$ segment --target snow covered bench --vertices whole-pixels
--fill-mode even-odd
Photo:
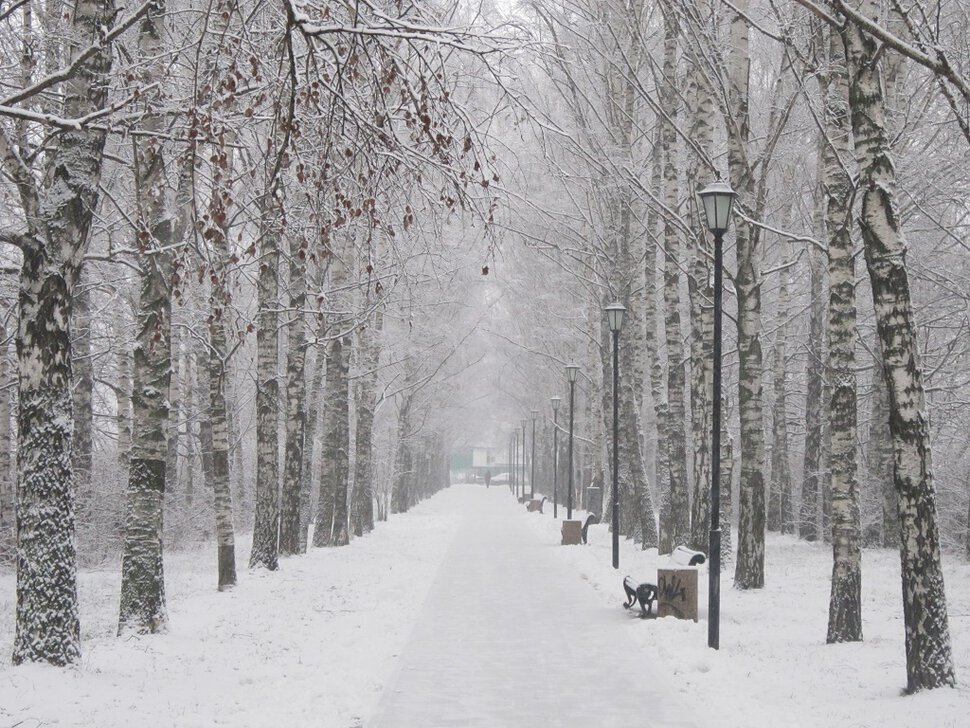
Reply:
[[[669,557],[671,564],[677,566],[696,566],[705,563],[706,559],[706,555],[702,552],[693,550],[681,544],[675,548]]]
[[[532,512],[537,512],[542,513],[544,504],[547,499],[548,498],[544,497],[540,500],[536,499],[529,500],[526,505],[527,505],[527,511]]]
[[[628,599],[623,605],[624,609],[629,609],[639,602],[641,611],[640,618],[646,618],[652,615],[653,604],[656,599],[658,594],[658,590],[656,585],[646,582],[639,582],[628,575],[623,579],[623,586]]]

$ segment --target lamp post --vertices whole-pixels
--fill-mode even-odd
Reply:
[[[518,458],[520,450],[519,445],[519,436],[517,428],[514,428],[513,435],[513,448],[512,471],[512,479],[514,486],[514,493],[517,500],[519,496]]]
[[[554,424],[553,433],[554,437],[553,460],[554,492],[554,518],[558,518],[558,409],[561,401],[560,397],[557,396],[550,399],[554,415]]]
[[[619,334],[622,327],[626,309],[620,302],[615,302],[606,307],[608,321],[613,340],[613,473],[612,496],[612,564],[615,569],[619,569],[619,505],[618,482],[618,427],[619,377],[618,348]]]
[[[521,420],[522,440],[522,455],[521,460],[522,470],[521,474],[522,490],[522,497],[524,498],[526,494],[526,484],[527,478],[526,474],[527,462],[527,456],[528,452],[526,446],[527,431],[526,430],[527,422],[526,418]]]
[[[574,394],[575,384],[580,368],[577,364],[570,364],[565,367],[570,387],[569,404],[569,430],[568,453],[568,481],[567,504],[567,519],[572,521],[573,495],[573,439],[574,417]]]
[[[733,205],[736,194],[728,184],[719,181],[710,184],[698,193],[701,199],[707,224],[714,237],[713,366],[711,452],[710,532],[709,541],[709,619],[708,642],[710,648],[719,649],[720,564],[721,534],[719,514],[720,508],[720,430],[721,408],[721,348],[722,312],[723,236],[730,223]]]
[[[532,426],[531,459],[530,490],[530,498],[534,499],[535,469],[536,465],[535,460],[535,447],[536,425],[539,412],[535,409],[531,410]]]

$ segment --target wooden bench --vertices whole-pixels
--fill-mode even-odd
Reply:
[[[641,611],[640,618],[646,618],[653,615],[653,604],[658,595],[658,589],[656,585],[645,582],[640,582],[627,575],[623,581],[623,586],[628,599],[623,605],[624,609],[629,609],[639,602]]]
[[[681,544],[675,548],[669,557],[671,564],[678,566],[696,566],[705,563],[706,559],[706,555],[702,552],[693,550]]]
[[[544,504],[547,499],[548,498],[544,497],[540,500],[536,499],[529,500],[526,504],[528,512],[537,512],[542,513]]]

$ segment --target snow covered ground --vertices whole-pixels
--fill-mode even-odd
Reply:
[[[459,511],[480,485],[451,487],[344,549],[313,550],[307,557],[284,560],[278,573],[254,572],[240,567],[240,585],[230,593],[215,592],[215,548],[165,555],[171,630],[165,635],[122,640],[114,636],[120,569],[82,572],[80,579],[83,660],[68,671],[40,666],[10,667],[15,591],[13,574],[0,573],[0,727],[84,726],[136,728],[162,726],[311,726],[349,728],[367,725],[380,704],[383,688],[395,679],[396,669],[435,577],[459,531]],[[602,602],[602,619],[622,630],[630,648],[660,667],[680,693],[675,700],[692,704],[698,724],[725,727],[962,727],[968,724],[970,692],[963,682],[970,667],[970,566],[955,557],[944,558],[958,687],[903,698],[905,679],[898,555],[888,550],[866,551],[863,570],[865,643],[825,646],[830,548],[802,543],[793,538],[768,536],[768,587],[755,593],[733,591],[727,565],[722,588],[721,651],[706,648],[706,572],[700,576],[701,621],[641,620],[621,609],[623,575],[653,580],[664,559],[623,542],[619,574],[610,567],[610,539],[605,525],[592,527],[590,546],[559,547],[559,528],[548,503],[544,514],[528,513],[517,504],[509,509],[562,566]],[[590,693],[610,690],[612,665],[603,663],[600,681],[587,687]],[[244,566],[249,544],[240,543],[237,556]],[[511,499],[506,488],[492,488],[489,495]],[[546,617],[554,623],[558,616],[553,606]],[[632,726],[650,722],[630,716]]]

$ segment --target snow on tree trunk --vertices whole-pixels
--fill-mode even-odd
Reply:
[[[255,519],[250,567],[260,567],[275,570],[278,565],[279,499],[279,384],[278,377],[279,347],[278,304],[279,288],[278,273],[282,210],[275,181],[268,181],[266,191],[261,201],[262,228],[259,256],[260,264],[257,288],[258,310],[257,316],[256,413],[256,474]]]
[[[861,572],[861,525],[856,453],[857,427],[857,395],[854,348],[856,337],[855,270],[851,232],[852,183],[846,167],[851,158],[848,110],[848,90],[844,52],[837,32],[829,35],[828,71],[819,77],[824,101],[823,122],[825,133],[822,154],[824,169],[823,186],[829,265],[828,370],[831,387],[829,414],[831,490],[830,518],[833,547],[833,561],[827,643],[862,641]]]
[[[662,443],[662,435],[665,431],[666,403],[660,344],[657,331],[663,329],[663,319],[657,303],[657,284],[658,254],[657,235],[660,225],[655,206],[651,205],[648,209],[646,251],[644,271],[644,305],[645,333],[644,342],[649,370],[649,383],[653,411],[652,426],[648,433],[650,448],[654,455],[654,474],[655,490],[659,495],[660,524],[665,522],[667,486],[667,449]],[[657,195],[661,194],[662,173],[661,134],[659,126],[653,141],[651,155],[651,190]]]
[[[762,382],[760,249],[758,231],[739,216],[735,216],[735,241],[737,252],[737,270],[735,281],[738,309],[739,405],[741,444],[741,460],[738,539],[736,558],[735,587],[742,589],[764,587],[764,549],[765,505],[764,482],[765,458],[764,427],[762,413]],[[753,206],[757,203],[753,174],[747,163],[749,135],[749,30],[744,15],[748,12],[749,1],[737,2],[738,13],[731,20],[731,61],[728,69],[733,122],[728,137],[728,160],[732,184],[742,203]]]
[[[711,431],[713,384],[713,283],[710,261],[713,257],[712,241],[698,205],[695,192],[711,180],[710,172],[701,168],[702,161],[693,146],[688,151],[686,194],[690,211],[690,226],[693,233],[689,237],[691,262],[688,274],[688,287],[690,310],[690,354],[691,418],[693,446],[693,480],[691,504],[691,529],[690,548],[707,552],[709,545],[711,466]],[[688,45],[687,98],[690,128],[689,137],[696,142],[697,148],[710,159],[713,149],[713,129],[711,121],[715,117],[714,102],[702,65],[703,61]]]
[[[355,408],[357,420],[355,436],[355,464],[353,494],[351,509],[351,523],[354,534],[359,537],[374,529],[373,501],[375,469],[373,459],[373,436],[376,400],[377,376],[383,320],[383,310],[379,308],[375,311],[373,324],[362,328],[358,334],[359,356],[358,374],[355,386]]]
[[[92,293],[88,277],[82,272],[73,303],[72,377],[73,381],[74,431],[72,462],[78,496],[78,505],[81,513],[86,514],[91,506],[90,500],[95,496],[91,491],[91,477],[93,461],[93,405],[94,377],[91,345],[92,309]]]
[[[224,135],[219,135],[220,142],[214,151],[213,185],[209,208],[209,225],[204,234],[212,246],[212,269],[210,273],[210,305],[208,335],[208,360],[206,364],[208,392],[208,416],[211,432],[213,501],[217,541],[218,590],[223,591],[237,584],[231,489],[230,484],[230,437],[226,388],[230,375],[228,364],[229,344],[226,321],[226,307],[230,304],[228,226],[229,177],[231,177],[233,156],[231,148],[223,145]]]
[[[398,413],[397,440],[396,451],[394,463],[393,486],[391,497],[391,513],[405,513],[411,505],[411,485],[413,478],[413,460],[412,447],[410,443],[411,429],[410,416],[411,398],[406,394]]]
[[[128,484],[118,633],[155,633],[165,630],[167,622],[162,547],[163,508],[165,490],[171,354],[172,219],[168,207],[165,163],[161,138],[151,135],[163,127],[157,112],[159,97],[149,96],[142,125],[149,134],[135,139],[136,221],[137,246],[142,253],[140,291],[137,307],[137,333],[134,353],[132,449]],[[139,26],[138,55],[145,63],[142,73],[146,83],[158,82],[164,71],[161,58],[164,28],[164,6],[158,2]]]
[[[26,212],[28,233],[24,244],[19,294],[18,363],[17,611],[13,663],[39,661],[61,666],[75,662],[80,657],[76,581],[75,516],[75,485],[71,468],[73,417],[71,386],[71,298],[88,242],[91,219],[97,207],[105,130],[88,128],[61,132],[57,145],[49,150],[41,190],[36,190],[30,172],[3,139],[2,163],[17,183]],[[104,107],[108,85],[104,81],[111,67],[111,47],[99,46],[63,85],[63,116],[79,119]],[[106,28],[110,28],[116,9],[112,0],[77,0],[71,18],[72,34],[81,49],[97,42]]]
[[[819,489],[823,439],[822,430],[822,381],[824,374],[823,347],[825,307],[823,261],[817,252],[811,249],[807,252],[810,278],[809,331],[807,346],[806,398],[805,412],[806,430],[804,449],[798,535],[809,542],[819,538]]]
[[[300,524],[299,543],[300,553],[306,553],[309,534],[309,526],[312,519],[311,512],[311,497],[315,481],[313,477],[314,469],[314,452],[317,440],[316,435],[318,422],[321,417],[319,410],[322,397],[326,367],[325,348],[318,344],[310,384],[309,405],[306,412],[305,436],[303,472],[305,481],[300,492]],[[326,315],[319,314],[319,324],[315,339],[320,342],[325,340],[328,324]]]
[[[323,460],[328,463],[326,474],[332,481],[328,489],[333,493],[333,509],[332,530],[328,545],[341,546],[349,544],[348,519],[349,452],[349,361],[351,345],[351,338],[347,329],[349,323],[345,321],[340,324],[344,329],[332,328],[327,355],[327,386],[325,400],[323,443]]]
[[[791,494],[791,477],[788,446],[787,405],[787,348],[789,305],[789,270],[781,270],[776,312],[780,322],[776,335],[773,357],[773,393],[771,475],[767,526],[769,530],[787,533],[792,528]],[[781,264],[790,264],[790,246],[786,238],[782,238],[779,243]]]
[[[733,489],[735,460],[734,455],[734,439],[728,430],[727,421],[727,404],[725,399],[722,403],[721,434],[721,483],[720,512],[719,521],[722,527],[721,548],[721,565],[729,563],[733,557],[732,523],[733,515]]]
[[[690,539],[690,509],[687,478],[686,418],[685,403],[685,361],[680,310],[680,226],[670,213],[678,207],[679,189],[676,123],[678,116],[677,40],[679,27],[675,10],[667,5],[662,5],[664,26],[664,54],[660,104],[665,112],[660,119],[663,168],[664,201],[668,211],[663,217],[664,249],[664,303],[667,358],[667,409],[664,435],[669,471],[668,495],[662,516],[666,525],[661,527],[660,552],[669,553],[678,545],[687,544]]]
[[[12,389],[9,385],[10,374],[10,362],[7,344],[8,330],[2,319],[0,319],[0,563],[5,563],[12,552],[13,541],[14,511],[15,496],[11,468],[11,397]],[[3,300],[0,305],[8,304],[9,300]]]
[[[127,276],[123,276],[123,282],[119,287],[119,302],[113,322],[114,334],[114,346],[116,373],[116,416],[117,442],[117,460],[122,475],[127,479],[131,448],[131,417],[132,361],[128,330],[129,322],[129,309],[127,299],[129,288]]]
[[[894,451],[894,479],[899,498],[900,545],[908,692],[955,685],[937,520],[929,433],[916,328],[905,261],[906,241],[899,224],[894,202],[896,180],[885,129],[885,113],[877,42],[850,22],[843,31],[850,78],[849,96],[851,120],[862,193],[861,230],[872,293],[883,366],[890,395],[890,428]],[[878,17],[877,4],[872,0],[861,0],[854,5],[868,18]]]
[[[306,253],[302,237],[294,235],[290,242],[289,287],[287,353],[286,373],[285,452],[280,511],[280,553],[285,556],[302,553],[300,546],[300,534],[301,528],[300,505],[301,492],[306,487],[303,470],[305,441],[306,415],[304,404],[306,393],[306,321],[303,311],[306,305],[307,276]]]
[[[869,478],[873,483],[875,491],[881,495],[881,546],[888,548],[900,548],[899,535],[898,496],[895,487],[893,471],[893,444],[889,426],[890,410],[889,394],[881,361],[877,353],[872,371],[871,384],[873,395],[870,416],[867,456],[869,467]]]

